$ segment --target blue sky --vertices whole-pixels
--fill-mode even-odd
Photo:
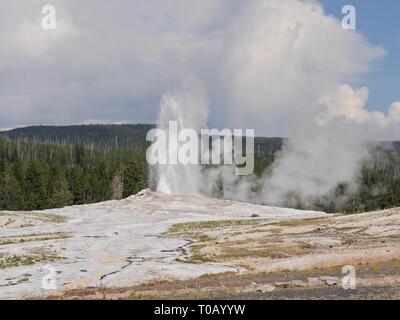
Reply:
[[[382,62],[376,65],[376,69],[371,72],[362,82],[354,84],[358,86],[365,85],[370,89],[370,98],[367,104],[367,109],[377,109],[385,111],[392,102],[400,100],[400,16],[400,1],[395,0],[322,0],[323,5],[326,12],[340,19],[342,17],[341,10],[344,5],[348,4],[352,5],[356,8],[357,18],[357,31],[361,33],[373,44],[378,44],[384,47],[387,51],[387,55]]]

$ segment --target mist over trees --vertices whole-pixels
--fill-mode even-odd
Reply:
[[[50,127],[28,127],[0,133],[0,210],[36,210],[92,203],[108,200],[126,198],[149,186],[148,169],[145,152],[148,145],[145,139],[146,132],[153,125],[141,125],[105,126],[98,125],[94,126]],[[312,209],[333,212],[353,213],[400,206],[400,144],[386,142],[374,147],[371,157],[364,165],[358,179],[359,189],[350,193],[348,185],[340,184],[328,197],[316,200],[311,207],[304,204],[293,194],[288,194],[285,206],[303,209]],[[255,142],[255,161],[254,174],[260,177],[269,169],[274,162],[277,153],[282,147],[284,139],[256,137]],[[217,183],[213,188],[213,197],[224,197],[223,186]]]

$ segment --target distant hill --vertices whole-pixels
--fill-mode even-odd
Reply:
[[[111,149],[120,148],[145,148],[148,144],[145,139],[147,132],[156,126],[149,124],[124,124],[120,125],[83,125],[61,126],[32,126],[13,129],[8,131],[0,132],[0,136],[13,140],[34,141],[51,144],[66,145],[72,145],[81,144],[87,147],[94,147]]]
[[[109,150],[114,149],[145,149],[150,145],[146,140],[146,133],[157,126],[153,124],[93,124],[90,125],[52,126],[33,126],[18,128],[0,132],[0,137],[4,137],[14,141],[18,140],[27,142],[32,141],[50,144],[65,145],[82,145],[88,148],[92,147]],[[254,151],[259,154],[273,154],[282,149],[285,138],[275,137],[255,137],[254,146]],[[389,149],[400,151],[400,141],[380,141],[372,144],[375,148],[382,149]]]
[[[6,131],[0,132],[0,137],[2,136],[14,141],[18,140],[28,142],[33,141],[47,144],[68,145],[82,145],[88,148],[94,147],[104,149],[145,149],[150,145],[146,140],[146,133],[156,126],[153,124],[131,124],[111,125],[97,124],[95,125],[48,126],[32,126],[13,129]],[[267,154],[272,155],[281,149],[285,139],[280,137],[255,137],[255,152],[259,154]],[[400,150],[400,141],[382,141],[372,144],[378,148],[393,148],[398,151]]]
[[[98,125],[83,125],[61,126],[32,126],[13,129],[6,131],[0,132],[0,137],[2,136],[11,140],[34,141],[48,144],[67,145],[72,145],[81,144],[87,147],[91,147],[111,149],[122,148],[132,148],[141,149],[145,148],[149,145],[146,141],[146,133],[156,126],[152,124],[136,124],[106,125],[100,124]],[[255,149],[256,153],[273,154],[281,149],[284,139],[277,137],[255,137]]]

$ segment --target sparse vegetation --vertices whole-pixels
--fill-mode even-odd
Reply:
[[[25,235],[20,235],[10,236],[0,237],[0,245],[4,245],[16,243],[20,243],[36,241],[54,240],[59,239],[64,239],[70,237],[69,233],[63,232],[55,232],[53,233],[29,234]]]
[[[258,288],[264,285],[276,286],[274,291],[263,295],[267,298],[272,298],[275,293],[280,297],[292,296],[296,294],[300,298],[315,290],[314,286],[300,288],[293,286],[294,279],[307,284],[310,277],[315,278],[326,276],[342,277],[341,267],[329,267],[327,268],[313,268],[301,271],[287,270],[282,270],[275,272],[259,272],[239,274],[231,272],[204,275],[197,278],[185,280],[154,280],[142,285],[119,288],[104,288],[100,294],[98,288],[88,289],[80,289],[68,291],[58,296],[46,297],[50,299],[69,299],[73,298],[86,299],[101,299],[105,298],[124,299],[132,299],[136,300],[145,299],[205,299],[234,298],[238,297],[247,299],[257,297],[264,297]],[[388,286],[390,280],[387,275],[399,275],[399,264],[397,260],[377,264],[358,266],[357,271],[358,280],[371,278],[376,280],[378,278]],[[318,298],[326,298],[333,289],[325,284],[320,284],[319,287],[325,289]],[[359,283],[356,288],[371,289],[372,294],[376,294],[374,285],[366,286]],[[392,288],[399,287],[395,284],[391,284]],[[362,291],[356,289],[355,294]],[[346,293],[346,289],[340,292]],[[374,295],[375,299],[380,297]]]
[[[284,227],[286,226],[291,227],[300,226],[313,225],[320,222],[323,223],[329,222],[327,221],[329,220],[325,217],[323,218],[314,218],[300,219],[284,220],[274,223],[278,226]]]
[[[20,255],[0,253],[0,269],[2,269],[22,266],[31,265],[42,262],[57,261],[55,260],[61,259],[60,257],[53,255],[46,255],[42,254],[36,255],[38,254],[32,255]]]
[[[61,215],[51,214],[40,212],[31,212],[25,211],[27,212],[0,212],[0,227],[9,228],[13,229],[14,228],[23,228],[45,224],[50,224],[54,223],[56,224],[61,223],[66,221],[65,217]]]
[[[340,255],[343,251],[373,248],[377,246],[391,246],[398,242],[396,231],[399,227],[388,220],[386,225],[381,222],[375,224],[374,220],[378,221],[383,217],[395,218],[391,211],[387,215],[383,212],[374,214],[368,216],[368,224],[363,223],[354,216],[340,215],[324,218],[312,218],[288,220],[273,222],[264,219],[228,221],[210,221],[178,224],[171,227],[167,235],[191,239],[195,242],[188,246],[190,255],[176,259],[180,262],[192,263],[221,262],[225,264],[234,264],[244,267],[249,270],[255,268],[260,270],[266,261],[308,257],[330,250],[332,257],[326,257],[328,265],[335,261],[334,254]],[[378,231],[390,226],[391,235],[385,236]],[[330,258],[332,262],[328,262]]]
[[[231,220],[209,221],[191,222],[175,224],[169,229],[168,234],[184,234],[196,230],[208,229],[223,228],[239,226],[248,226],[259,225],[263,222],[268,222],[268,220],[262,219],[248,219],[244,220]]]

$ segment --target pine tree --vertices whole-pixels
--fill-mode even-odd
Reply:
[[[0,188],[0,209],[4,210],[8,210],[12,211],[24,209],[24,200],[23,191],[18,181],[13,174],[12,170],[7,169],[4,173]]]
[[[87,169],[86,171],[85,169],[84,180],[84,189],[85,195],[84,199],[85,203],[89,203],[98,202],[100,197],[100,191],[99,182],[98,178],[95,173],[93,169]]]
[[[12,171],[15,177],[18,181],[22,189],[24,189],[25,185],[25,179],[23,166],[20,160],[18,159],[17,159],[13,162],[12,167]]]
[[[6,170],[6,162],[2,159],[0,159],[0,181],[3,177],[4,179],[4,175]]]
[[[117,170],[112,180],[111,193],[112,191],[112,199],[114,200],[118,200],[122,199],[123,195],[123,168],[121,168]]]
[[[31,160],[26,171],[26,183],[25,187],[26,197],[26,201],[25,205],[27,210],[39,210],[47,208],[48,202],[47,194],[46,189],[46,181],[45,172],[43,167],[41,163],[35,160]]]
[[[111,193],[111,186],[110,184],[111,182],[109,177],[107,168],[104,162],[105,161],[100,161],[96,167],[94,171],[96,171],[94,173],[97,178],[98,182],[98,196],[97,201],[104,201],[108,199],[110,199]]]
[[[75,164],[79,166],[83,166],[84,159],[85,155],[84,148],[82,144],[78,144],[74,146],[74,160]]]
[[[125,198],[132,195],[137,193],[147,187],[147,167],[142,165],[140,162],[135,159],[130,161],[126,167],[124,172],[123,183],[123,197]]]
[[[67,206],[73,204],[73,197],[71,192],[69,189],[68,182],[63,173],[59,168],[52,167],[49,172],[47,188],[48,190],[48,206],[51,208],[58,208]]]
[[[2,165],[0,160],[0,210],[7,210],[5,194],[4,189],[6,177],[5,172],[5,167],[3,170]]]
[[[84,204],[85,202],[85,187],[83,175],[83,170],[80,170],[82,169],[75,167],[71,167],[67,172],[67,178],[73,198],[73,203],[76,204]]]

